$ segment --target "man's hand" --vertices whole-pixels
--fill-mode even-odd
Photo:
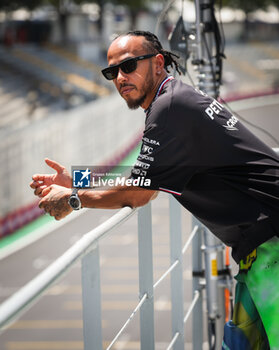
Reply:
[[[39,203],[39,207],[52,216],[54,216],[57,221],[65,217],[72,212],[73,209],[69,206],[68,201],[71,194],[71,190],[67,188],[61,186],[55,185],[50,185],[50,186],[42,190],[40,197],[43,197]]]
[[[56,171],[56,174],[36,174],[32,176],[33,181],[30,183],[30,187],[34,189],[34,194],[40,197],[42,197],[42,191],[51,185],[55,184],[56,185],[62,186],[67,188],[71,188],[72,186],[72,179],[69,173],[64,166],[60,165],[59,163],[52,160],[46,158],[45,160],[46,164]]]

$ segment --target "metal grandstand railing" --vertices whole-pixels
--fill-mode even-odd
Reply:
[[[0,329],[5,329],[39,298],[41,294],[45,291],[78,260],[82,260],[82,290],[84,350],[103,350],[100,275],[99,241],[114,228],[122,223],[137,211],[138,213],[138,247],[139,289],[139,302],[110,344],[106,349],[111,350],[127,326],[133,319],[137,312],[140,312],[140,342],[142,350],[155,350],[154,323],[154,291],[169,274],[171,278],[171,302],[172,336],[166,349],[183,350],[185,345],[184,332],[184,325],[192,314],[193,329],[192,342],[194,350],[203,350],[203,289],[206,293],[208,322],[208,340],[210,349],[220,349],[223,335],[223,325],[225,321],[224,288],[230,288],[231,282],[225,274],[218,274],[218,271],[225,271],[223,255],[224,245],[219,241],[202,225],[195,219],[193,219],[193,228],[186,243],[182,246],[181,213],[181,205],[170,196],[169,208],[170,226],[170,264],[168,268],[157,281],[153,281],[152,223],[151,203],[137,210],[126,207],[99,226],[86,234],[75,244],[40,274],[3,303],[0,307]],[[183,280],[183,256],[189,247],[192,242],[192,289],[193,299],[188,310],[184,313]]]
[[[154,328],[154,301],[153,297],[154,291],[167,276],[171,274],[172,332],[173,336],[167,349],[184,349],[184,326],[195,306],[200,300],[202,286],[198,283],[193,293],[194,298],[186,315],[183,310],[183,276],[182,257],[192,241],[201,230],[202,226],[196,222],[186,244],[182,248],[181,223],[181,215],[180,204],[170,197],[170,266],[157,281],[153,281],[152,227],[151,220],[151,203],[138,210],[125,207],[104,223],[86,234],[74,245],[40,274],[7,300],[0,307],[0,325],[2,330],[6,328],[36,301],[40,296],[44,292],[76,262],[82,259],[82,288],[84,335],[84,350],[103,349],[100,280],[99,251],[98,242],[105,235],[136,212],[138,212],[139,289],[139,302],[128,319],[115,336],[107,350],[111,349],[127,326],[132,320],[138,311],[140,312],[141,349],[155,349]],[[197,246],[198,252],[202,250]],[[200,335],[200,325],[198,331]]]

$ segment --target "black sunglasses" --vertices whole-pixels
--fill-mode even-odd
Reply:
[[[112,80],[116,78],[118,74],[119,70],[119,68],[126,74],[127,74],[131,73],[137,69],[137,61],[147,59],[157,55],[155,54],[146,54],[148,55],[144,55],[136,57],[129,58],[123,61],[119,64],[110,66],[102,70],[102,73],[107,80]]]

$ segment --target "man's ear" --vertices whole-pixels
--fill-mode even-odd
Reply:
[[[156,62],[156,72],[157,74],[161,74],[162,70],[163,71],[165,63],[164,56],[162,54],[158,54],[155,56]]]

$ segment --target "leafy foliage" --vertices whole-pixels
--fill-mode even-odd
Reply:
[[[11,11],[16,10],[23,7],[28,9],[31,10],[35,9],[37,7],[43,3],[43,0],[0,0],[0,9],[6,11]]]
[[[125,5],[129,7],[131,10],[144,8],[147,2],[147,0],[132,0],[134,1],[128,0],[114,0],[113,2],[117,4]]]
[[[18,9],[23,7],[32,10],[41,5],[45,5],[50,4],[54,6],[54,7],[58,9],[64,1],[58,0],[0,0],[0,9],[9,11]],[[132,10],[136,10],[144,7],[148,0],[109,0],[116,4],[120,4],[128,6]],[[79,5],[86,2],[91,2],[96,3],[101,6],[105,3],[110,1],[106,0],[72,0],[72,2]]]

